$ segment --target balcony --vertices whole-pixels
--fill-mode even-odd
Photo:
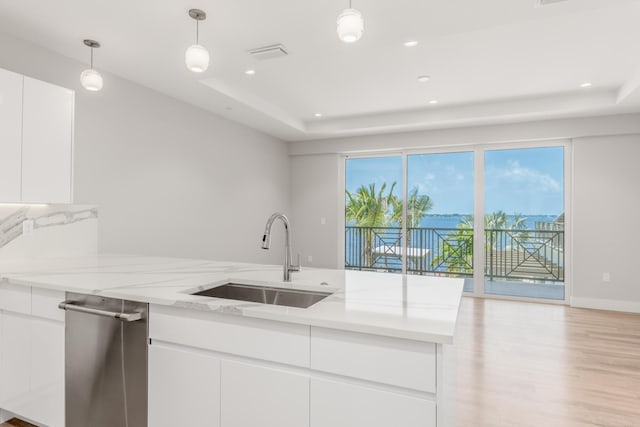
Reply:
[[[535,230],[485,229],[485,263],[484,270],[486,278],[489,282],[502,281],[541,283],[555,283],[564,282],[564,231],[559,229],[553,230],[536,227]],[[474,272],[473,253],[474,230],[463,228],[407,228],[408,243],[407,252],[407,271],[411,273],[453,276],[471,278]],[[400,227],[375,227],[345,226],[345,268],[350,269],[398,272],[402,271],[402,233]]]

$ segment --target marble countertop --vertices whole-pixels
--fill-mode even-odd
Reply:
[[[292,273],[292,282],[282,282],[282,266],[187,259],[124,255],[98,255],[85,257],[32,259],[0,261],[0,282],[64,291],[98,295],[190,309],[204,310],[265,319],[415,340],[448,344],[453,342],[463,284],[462,279],[383,273],[305,268],[300,272]],[[333,292],[330,296],[306,309],[197,296],[189,293],[223,284],[230,281],[248,284],[267,284],[272,286]]]

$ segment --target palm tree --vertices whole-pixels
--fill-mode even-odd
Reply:
[[[429,196],[418,194],[418,188],[414,187],[410,192],[407,201],[407,228],[415,228],[419,226],[421,221],[433,207],[433,202]],[[403,223],[403,202],[395,196],[391,202],[393,208],[392,221],[396,223],[401,227]]]
[[[387,184],[383,183],[379,190],[376,192],[375,183],[371,183],[368,187],[363,185],[357,189],[354,194],[346,190],[347,200],[345,210],[347,221],[355,223],[358,227],[384,227],[389,225],[392,220],[391,216],[388,214],[389,206],[396,198],[393,194],[396,185],[395,181],[391,186],[388,192],[385,192]],[[364,258],[364,265],[371,266],[373,263],[373,256],[374,234],[372,228],[366,228],[362,230],[363,241],[362,254]]]
[[[357,226],[370,227],[381,227],[389,224],[391,220],[387,214],[388,206],[395,197],[393,193],[396,185],[395,181],[391,186],[389,192],[385,194],[387,184],[383,183],[380,189],[376,193],[375,183],[371,183],[368,187],[364,185],[358,188],[354,194],[345,189],[347,198],[346,209],[346,217],[347,221],[353,221]]]

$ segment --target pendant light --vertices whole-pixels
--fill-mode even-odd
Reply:
[[[352,43],[358,41],[362,36],[364,29],[364,23],[361,12],[351,7],[351,0],[349,2],[349,8],[345,9],[338,17],[337,22],[337,32],[340,39],[341,40],[346,43]]]
[[[204,11],[197,9],[189,9],[189,16],[195,20],[196,20],[196,44],[189,46],[185,53],[185,62],[187,67],[190,71],[200,73],[206,71],[209,65],[210,57],[206,48],[199,44],[199,21],[206,19],[206,14]]]
[[[85,39],[83,42],[85,45],[91,48],[91,57],[90,68],[83,71],[80,76],[80,80],[82,85],[86,90],[91,91],[100,91],[103,86],[103,79],[100,73],[93,68],[93,50],[100,47],[100,43],[96,41],[88,39]]]

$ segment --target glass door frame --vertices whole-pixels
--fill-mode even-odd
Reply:
[[[542,141],[530,141],[481,144],[475,146],[476,154],[476,166],[475,175],[476,195],[479,199],[475,201],[474,225],[480,232],[473,235],[478,237],[474,244],[474,262],[481,262],[482,269],[474,270],[474,296],[499,299],[569,305],[570,302],[573,264],[572,259],[572,232],[573,226],[572,203],[572,170],[573,158],[572,149],[573,143],[571,139],[550,139]],[[564,212],[565,216],[564,235],[564,300],[558,300],[528,297],[524,297],[489,294],[485,292],[485,274],[484,270],[485,260],[484,242],[485,238],[484,225],[485,206],[484,205],[485,199],[484,176],[485,178],[484,159],[485,153],[489,151],[545,148],[548,147],[563,147],[564,163]]]
[[[572,211],[572,166],[573,162],[572,147],[573,143],[571,139],[551,139],[542,141],[502,142],[479,144],[464,144],[448,146],[437,146],[402,150],[374,151],[342,155],[339,177],[340,199],[338,205],[341,217],[338,229],[338,251],[339,265],[344,266],[345,254],[345,194],[346,160],[350,159],[392,157],[402,156],[402,189],[403,209],[402,246],[402,275],[407,273],[407,260],[406,256],[408,177],[408,155],[442,154],[468,152],[474,152],[474,256],[473,292],[463,292],[469,296],[557,304],[569,304],[571,294],[572,272],[572,241],[573,218]],[[485,192],[484,183],[485,170],[484,159],[486,151],[552,147],[564,147],[564,208],[565,218],[564,241],[564,262],[565,266],[564,277],[564,300],[552,300],[537,298],[485,294],[485,263],[484,242],[485,238],[484,225]]]

